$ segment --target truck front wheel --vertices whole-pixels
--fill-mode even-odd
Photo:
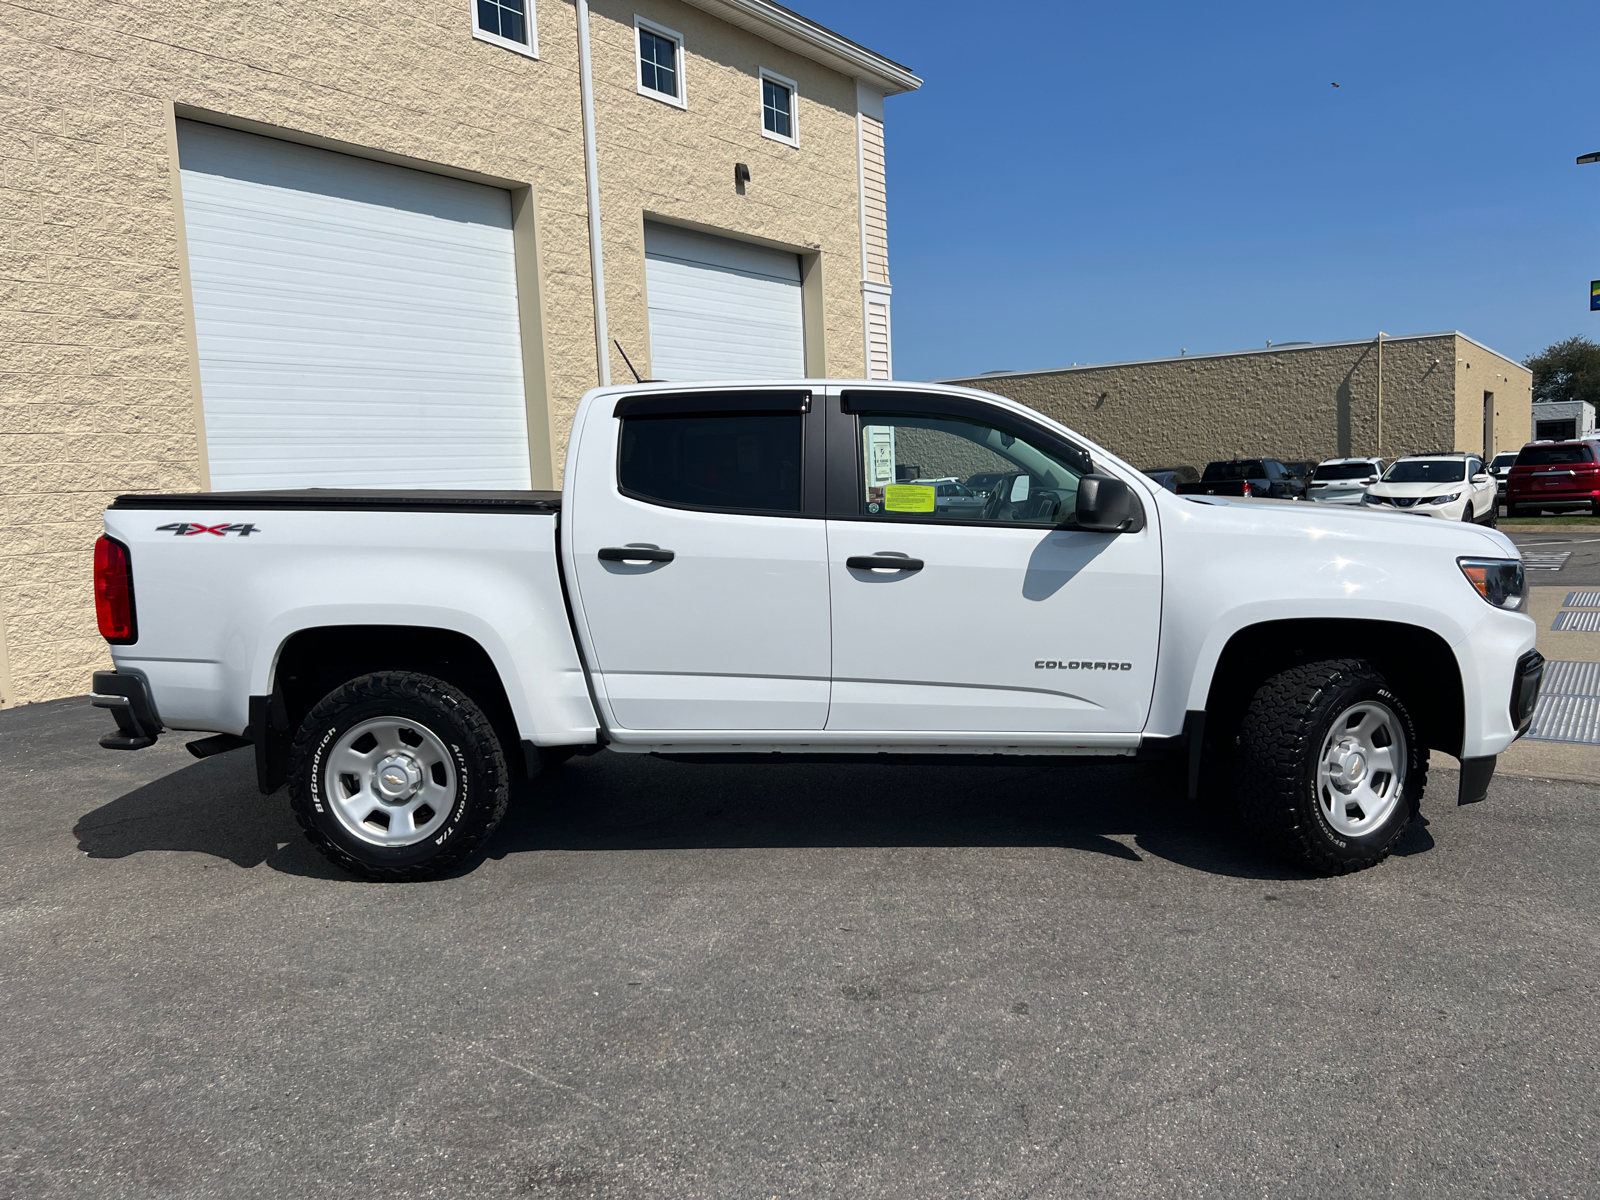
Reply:
[[[1268,849],[1291,864],[1325,875],[1343,874],[1375,865],[1388,855],[1415,815],[1426,781],[1429,751],[1420,742],[1406,704],[1370,663],[1359,659],[1335,659],[1297,666],[1269,678],[1255,693],[1241,725],[1236,759],[1240,806],[1245,820]]]
[[[418,673],[387,671],[363,675],[341,686],[316,705],[302,723],[291,748],[289,777],[291,804],[308,839],[335,864],[352,873],[386,882],[431,878],[454,867],[483,844],[505,813],[509,796],[508,770],[490,719],[469,696],[444,681]]]

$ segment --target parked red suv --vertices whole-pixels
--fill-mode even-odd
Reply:
[[[1597,460],[1595,442],[1573,441],[1528,444],[1520,452],[1507,480],[1507,510],[1509,516],[1537,512],[1541,509],[1567,509],[1579,507],[1600,516],[1600,464]]]

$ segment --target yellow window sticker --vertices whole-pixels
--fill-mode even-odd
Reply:
[[[892,512],[909,512],[930,513],[935,511],[935,503],[936,489],[932,485],[888,485],[885,489],[885,508]]]

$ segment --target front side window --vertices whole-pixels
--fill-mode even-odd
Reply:
[[[534,57],[537,51],[534,35],[530,0],[474,0],[474,37]]]
[[[681,72],[682,38],[673,31],[647,23],[636,17],[639,74],[638,85],[641,93],[681,103],[683,99]]]
[[[1010,433],[979,422],[952,417],[869,413],[860,417],[862,468],[860,514],[869,519],[1049,525],[1058,525],[1074,519],[1079,474],[1058,456]]]
[[[739,512],[794,513],[801,512],[802,416],[797,413],[655,416],[623,418],[618,474],[621,491],[635,498],[676,507]]]
[[[763,134],[793,144],[797,142],[795,115],[794,109],[796,89],[794,82],[764,71],[761,76]]]

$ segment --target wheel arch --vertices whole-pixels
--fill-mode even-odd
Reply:
[[[1325,658],[1359,657],[1371,661],[1407,703],[1423,744],[1459,756],[1465,734],[1465,695],[1460,667],[1452,647],[1435,630],[1402,622],[1356,618],[1306,618],[1269,621],[1242,627],[1229,638],[1213,669],[1205,704],[1207,739],[1230,739],[1249,699],[1266,679],[1292,666]]]
[[[258,782],[263,793],[271,793],[285,782],[290,744],[296,730],[312,707],[337,687],[361,675],[380,670],[409,670],[434,676],[464,691],[484,710],[506,750],[508,760],[515,760],[521,741],[517,723],[500,671],[479,641],[456,630],[430,626],[349,624],[306,627],[287,636],[277,648],[272,664],[268,694],[250,696],[250,735],[255,744]],[[531,774],[533,763],[522,764]]]

